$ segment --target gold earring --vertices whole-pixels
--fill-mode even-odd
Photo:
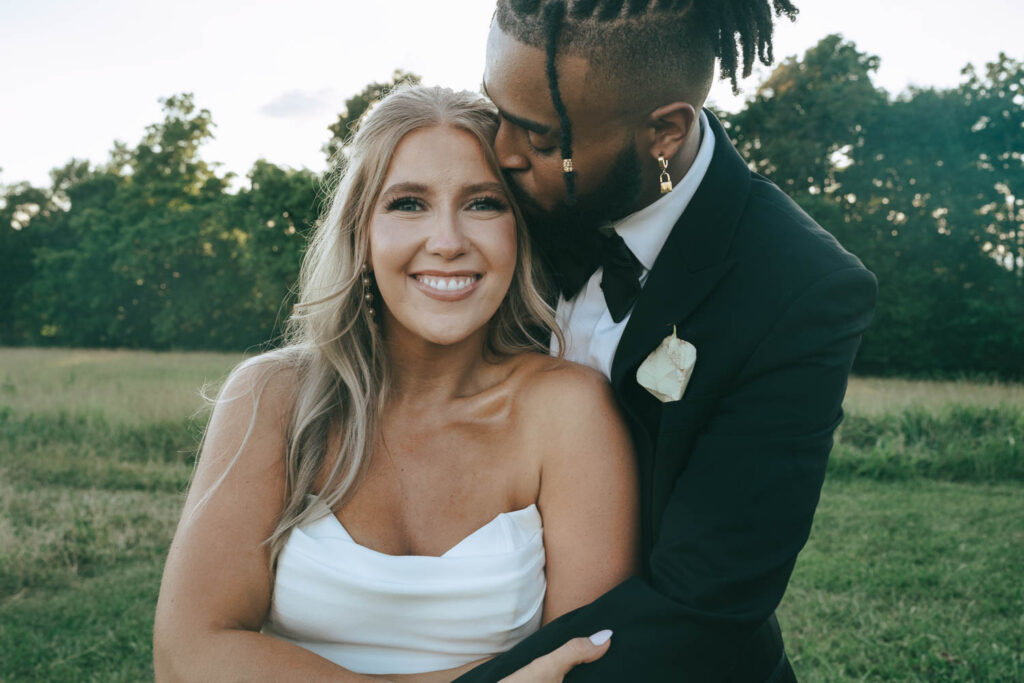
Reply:
[[[364,294],[363,296],[364,300],[368,307],[368,313],[373,320],[376,312],[373,306],[372,282],[368,265],[364,263],[362,266],[362,285]]]
[[[658,159],[661,169],[661,173],[659,178],[660,184],[660,191],[663,195],[672,191],[673,187],[672,179],[668,171],[668,162],[663,155],[659,154]]]

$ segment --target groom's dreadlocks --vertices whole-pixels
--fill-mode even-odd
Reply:
[[[657,95],[670,92],[698,107],[703,104],[711,84],[715,58],[719,62],[722,79],[728,79],[737,93],[737,72],[749,77],[756,58],[767,66],[772,63],[773,14],[794,19],[798,11],[789,0],[498,0],[496,19],[502,31],[521,42],[546,50],[547,76],[551,97],[561,125],[560,149],[565,163],[565,178],[570,202],[575,198],[575,172],[572,167],[572,128],[559,88],[556,58],[559,49],[588,58],[595,76],[619,89],[623,107],[658,106]]]

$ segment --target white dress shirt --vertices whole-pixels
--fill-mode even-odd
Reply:
[[[621,237],[643,267],[640,284],[644,285],[658,255],[673,228],[696,192],[710,164],[714,148],[714,137],[705,113],[701,110],[700,123],[702,137],[700,147],[693,163],[685,176],[676,182],[673,190],[646,207],[615,222],[611,226]],[[612,363],[616,349],[631,316],[631,312],[617,323],[612,319],[600,286],[603,268],[598,268],[578,294],[569,302],[560,296],[556,311],[556,319],[566,338],[565,358],[597,369],[610,379]],[[553,338],[551,351],[554,356],[558,351],[557,339]]]

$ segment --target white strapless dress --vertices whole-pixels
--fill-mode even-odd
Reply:
[[[440,556],[393,556],[357,544],[323,502],[311,496],[311,505],[321,507],[324,514],[292,531],[279,557],[270,613],[262,632],[300,645],[352,671],[360,673],[416,673],[450,668],[506,651],[540,627],[546,584],[542,524],[536,505],[499,515]]]

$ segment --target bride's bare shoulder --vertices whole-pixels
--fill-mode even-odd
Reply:
[[[566,360],[531,353],[519,371],[523,377],[520,399],[522,406],[533,415],[535,425],[552,421],[564,424],[567,415],[572,415],[574,420],[586,422],[599,421],[611,414],[617,420],[618,410],[607,379],[601,373],[583,365]]]
[[[223,385],[217,403],[232,402],[245,397],[266,403],[280,409],[293,398],[299,382],[299,363],[286,353],[279,351],[272,351],[244,360],[233,368]]]
[[[224,382],[213,404],[213,413],[207,430],[207,440],[247,441],[254,431],[260,432],[264,440],[272,436],[274,443],[283,440],[295,398],[299,380],[299,366],[285,353],[274,351],[250,358],[238,364],[230,373]]]

